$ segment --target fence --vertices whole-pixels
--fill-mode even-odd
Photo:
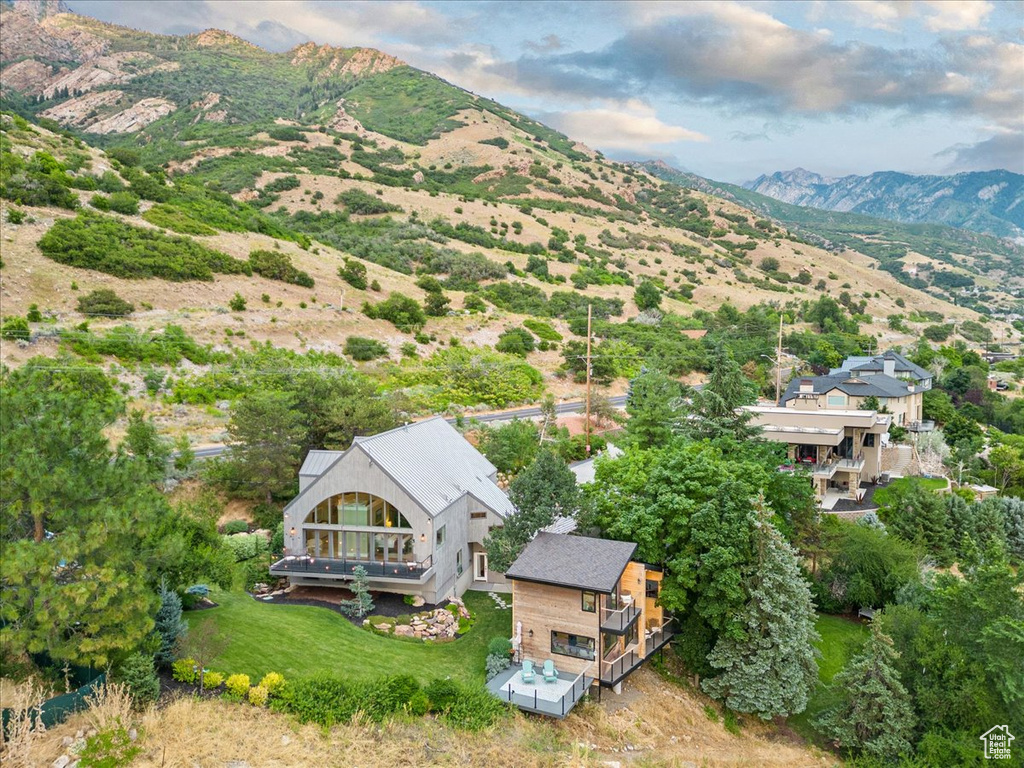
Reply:
[[[68,667],[68,678],[73,684],[78,685],[78,689],[54,697],[45,701],[34,712],[44,727],[49,728],[62,722],[75,712],[89,707],[85,699],[106,682],[106,673],[87,667]],[[14,713],[12,709],[3,709],[0,721],[5,732]],[[53,666],[53,662],[44,657],[47,663],[43,664],[35,657],[38,666]]]

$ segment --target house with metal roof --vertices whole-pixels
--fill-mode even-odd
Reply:
[[[593,685],[620,690],[623,681],[672,638],[672,626],[659,601],[663,573],[633,559],[636,543],[542,532],[530,542],[505,574],[512,587],[513,650],[516,664],[487,683],[492,693],[526,710],[562,718]],[[550,663],[550,675],[542,675],[545,663]]]
[[[347,585],[357,565],[366,569],[373,589],[421,596],[430,604],[461,594],[471,586],[506,590],[504,575],[490,571],[483,542],[492,527],[501,526],[514,508],[504,491],[496,484],[496,468],[442,418],[438,417],[367,437],[357,437],[346,451],[310,450],[299,472],[299,494],[284,508],[285,556],[270,568],[273,575],[287,577],[292,584]]]

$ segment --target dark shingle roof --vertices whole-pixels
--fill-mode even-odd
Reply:
[[[847,372],[809,378],[813,385],[815,394],[821,394],[837,389],[851,396],[866,397],[873,395],[880,398],[905,397],[910,393],[905,382],[884,374],[874,374],[860,378]],[[780,401],[784,404],[798,396],[801,383],[804,379],[797,378],[790,382]]]
[[[894,360],[894,371],[897,375],[902,374],[908,374],[917,381],[925,381],[934,377],[930,372],[914,363],[899,353],[891,350],[878,355],[865,357],[848,357],[840,369],[834,369],[829,373],[837,373],[841,371],[860,372],[884,372],[884,360]]]
[[[635,543],[542,532],[538,534],[525,548],[506,573],[507,578],[555,585],[604,593],[613,592],[637,547]]]

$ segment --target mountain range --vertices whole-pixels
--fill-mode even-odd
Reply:
[[[1004,170],[962,173],[950,176],[912,175],[890,171],[872,173],[866,176],[850,175],[839,178],[826,177],[800,168],[760,176],[742,186],[747,189],[791,204],[827,210],[856,213],[906,223],[937,223],[981,232],[1024,242],[1024,176]]]
[[[41,315],[60,329],[80,326],[79,296],[107,288],[136,309],[126,319],[93,317],[87,333],[102,334],[129,323],[141,334],[173,330],[222,351],[260,341],[289,351],[342,354],[377,375],[382,386],[409,392],[416,406],[479,405],[478,395],[438,381],[453,346],[488,352],[512,329],[536,336],[525,359],[555,396],[578,397],[576,338],[592,305],[596,335],[616,363],[602,374],[620,393],[636,363],[672,350],[681,377],[697,364],[678,350],[680,329],[699,329],[723,305],[781,308],[799,334],[803,309],[824,297],[838,297],[863,336],[903,345],[914,343],[929,324],[946,323],[976,340],[981,317],[1001,329],[1000,315],[1015,311],[1024,281],[1024,248],[984,234],[932,224],[899,224],[865,216],[805,208],[659,166],[622,164],[531,118],[373,49],[305,44],[274,54],[218,29],[181,36],[149,34],[67,12],[60,3],[18,1],[0,15],[0,197],[5,221],[2,277],[5,315]],[[5,363],[67,348],[55,340],[49,345],[4,345]],[[428,310],[426,319],[406,322],[408,303]],[[535,398],[538,378],[526,377],[523,391]],[[774,325],[766,330],[765,353],[775,348]]]

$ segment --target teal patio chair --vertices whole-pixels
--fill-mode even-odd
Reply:
[[[545,682],[554,682],[558,680],[558,674],[555,668],[554,663],[550,658],[544,662],[542,674]]]
[[[523,683],[535,683],[535,674],[533,662],[524,659],[522,663],[521,678]]]

